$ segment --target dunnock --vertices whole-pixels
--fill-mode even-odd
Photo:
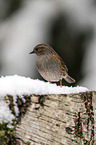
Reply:
[[[53,48],[46,44],[40,44],[36,46],[35,46],[32,52],[30,52],[30,54],[35,53],[37,56],[37,58],[36,62],[37,68],[42,77],[46,80],[50,82],[53,82],[60,81],[60,85],[62,88],[62,79],[64,78],[66,82],[71,83],[75,83],[75,80],[68,75],[68,70],[65,64],[60,56],[55,52]]]

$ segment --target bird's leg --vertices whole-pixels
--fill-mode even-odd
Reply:
[[[62,78],[60,81],[60,87],[62,87]]]

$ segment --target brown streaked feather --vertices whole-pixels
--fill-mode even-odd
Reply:
[[[55,52],[54,49],[51,47],[52,51],[51,51],[51,55],[53,55],[51,56],[52,58],[58,59],[59,62],[60,62],[61,65],[61,70],[65,72],[65,71],[68,72],[68,69],[65,63],[64,62],[61,57]],[[52,56],[53,56],[53,57]]]

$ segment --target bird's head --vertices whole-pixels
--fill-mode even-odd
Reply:
[[[49,45],[47,44],[38,44],[38,45],[34,47],[33,51],[28,54],[32,54],[35,53],[37,55],[41,55],[50,53],[50,49],[51,49]]]

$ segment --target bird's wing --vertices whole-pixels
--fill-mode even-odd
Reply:
[[[61,69],[64,73],[65,71],[68,72],[68,69],[62,58],[61,58],[53,49],[52,54],[54,57],[51,58],[58,59],[58,61],[60,64]]]
[[[68,69],[66,65],[60,56],[58,56],[60,60],[61,64],[62,70],[68,72]]]

